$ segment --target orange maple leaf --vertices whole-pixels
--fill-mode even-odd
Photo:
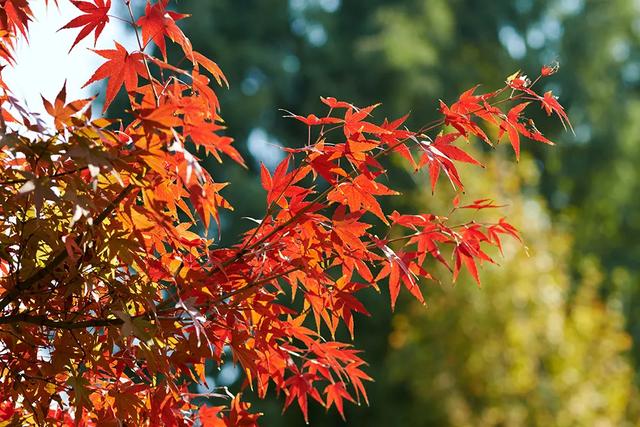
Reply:
[[[71,117],[83,110],[92,100],[92,98],[77,100],[66,104],[66,80],[63,86],[53,103],[42,97],[43,104],[46,110],[54,119],[54,124],[57,129],[62,129],[64,125],[70,124]]]

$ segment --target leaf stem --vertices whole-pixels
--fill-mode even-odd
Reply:
[[[135,19],[130,0],[125,0],[125,3],[129,12],[131,19],[130,23],[134,30],[135,35],[138,46],[142,55],[145,67],[156,103],[157,108],[160,104],[160,99],[155,87],[154,82],[146,56],[144,54],[144,47],[141,39],[139,33],[137,25],[135,23]]]

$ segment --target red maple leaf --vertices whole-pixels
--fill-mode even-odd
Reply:
[[[143,60],[143,54],[139,52],[129,53],[123,46],[116,42],[116,49],[102,50],[93,50],[108,61],[100,66],[89,80],[84,84],[83,88],[92,83],[106,78],[109,79],[107,86],[105,103],[103,109],[105,111],[113,100],[121,87],[124,84],[126,90],[131,91],[137,88],[138,75],[144,76],[146,72]]]
[[[519,132],[525,127],[519,123],[522,111],[526,108],[529,102],[524,102],[511,108],[507,114],[506,126],[506,130],[511,144],[513,148],[516,155],[516,159],[519,159],[520,151],[520,143]],[[503,126],[501,126],[501,132],[503,132]]]
[[[346,421],[344,414],[343,407],[343,399],[346,399],[354,403],[355,402],[351,395],[346,390],[344,382],[339,382],[333,383],[326,386],[324,392],[327,395],[326,400],[327,400],[326,407],[330,408],[334,403],[342,418]]]
[[[315,114],[310,114],[306,117],[298,115],[292,113],[283,117],[289,117],[293,118],[302,122],[308,126],[314,126],[328,124],[341,123],[339,122],[343,121],[337,118],[329,117],[318,118]]]
[[[556,113],[560,119],[562,124],[566,130],[567,124],[572,131],[573,131],[571,124],[567,115],[564,109],[553,94],[552,91],[547,91],[544,95],[540,101],[541,103],[541,107],[546,111],[547,115],[551,115],[552,113]]]
[[[381,127],[365,121],[363,120],[368,117],[374,109],[378,107],[381,104],[377,104],[355,111],[351,108],[347,109],[344,119],[344,125],[343,129],[344,133],[347,138],[351,137],[354,133],[366,133],[378,135],[381,134],[390,134],[391,132]]]
[[[203,427],[223,427],[226,425],[224,421],[220,416],[225,408],[224,406],[209,406],[203,405],[198,412],[199,420]]]
[[[58,30],[76,28],[82,27],[71,47],[70,51],[82,40],[88,36],[93,31],[94,33],[94,46],[105,26],[109,22],[109,18],[108,14],[111,7],[111,0],[95,0],[95,4],[91,2],[71,0],[71,3],[85,13],[73,19]]]
[[[166,10],[167,0],[162,0],[152,5],[147,1],[144,15],[138,19],[137,25],[141,26],[143,42],[145,47],[151,39],[158,47],[164,58],[166,59],[166,49],[165,36],[169,38],[180,45],[187,56],[192,57],[193,52],[191,44],[182,31],[175,22],[188,16],[188,15]]]
[[[332,109],[341,108],[352,109],[356,108],[354,106],[349,103],[343,101],[339,101],[334,97],[320,97],[321,101]]]
[[[308,423],[308,396],[312,397],[323,404],[324,404],[316,388],[314,388],[314,383],[317,379],[316,375],[308,373],[299,373],[288,378],[285,383],[288,388],[288,394],[285,403],[285,409],[296,399],[299,406],[303,414],[306,423]]]

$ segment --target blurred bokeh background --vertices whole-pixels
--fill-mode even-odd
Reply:
[[[365,294],[369,310],[376,315],[357,319],[355,344],[370,363],[368,371],[377,380],[368,387],[371,407],[346,406],[347,424],[364,426],[635,426],[640,419],[640,3],[637,0],[180,0],[179,11],[193,15],[179,23],[196,48],[219,63],[232,85],[221,92],[222,115],[247,161],[248,171],[227,162],[222,166],[213,161],[207,165],[217,179],[233,182],[226,193],[236,210],[233,216],[223,216],[223,243],[233,243],[240,232],[252,225],[238,217],[260,217],[264,210],[263,192],[256,177],[260,161],[273,168],[282,157],[281,146],[303,146],[307,130],[295,121],[283,119],[279,107],[302,115],[325,110],[319,102],[319,96],[333,96],[361,105],[383,102],[376,117],[392,119],[411,112],[409,124],[416,128],[438,117],[439,99],[451,102],[458,94],[478,83],[488,91],[503,85],[505,77],[518,70],[536,76],[542,65],[559,61],[561,70],[544,82],[567,108],[576,135],[562,129],[540,111],[538,127],[559,145],[554,147],[526,143],[519,164],[507,145],[489,153],[477,143],[474,154],[487,164],[487,170],[463,169],[469,198],[491,197],[508,206],[495,215],[506,215],[522,232],[527,248],[513,241],[506,248],[499,267],[486,265],[481,271],[483,286],[480,289],[466,275],[455,286],[446,280],[425,284],[426,308],[402,295],[395,313],[389,312],[388,295]],[[427,211],[446,215],[452,195],[443,184],[435,196],[431,195],[427,177],[398,166],[389,177],[404,195],[388,202],[403,212]],[[285,426],[304,424],[301,414],[294,407],[282,415],[282,397],[271,396],[253,407],[265,413],[263,425]],[[60,25],[42,17],[31,45],[23,49],[40,58],[46,50],[52,56],[51,36]],[[25,61],[40,77],[29,77],[27,71],[14,71],[22,96],[31,90],[51,98],[63,84],[49,76],[46,90],[31,87],[41,77],[41,69]],[[210,387],[228,386],[233,392],[239,389],[240,373],[231,363],[209,370]],[[328,414],[313,404],[310,412],[312,426],[345,425],[334,410]],[[69,85],[71,94],[88,76],[77,76]],[[77,75],[91,72],[92,66],[71,67]]]
[[[480,289],[466,277],[454,286],[448,282],[426,284],[427,309],[406,298],[392,315],[385,295],[366,295],[373,318],[359,318],[355,345],[363,349],[376,382],[369,385],[371,407],[347,407],[348,425],[490,426],[497,425],[619,426],[639,421],[640,317],[640,46],[640,3],[634,0],[401,0],[181,0],[179,10],[193,15],[182,24],[196,48],[218,61],[232,86],[221,94],[223,116],[238,147],[249,160],[250,170],[210,163],[211,170],[220,179],[234,182],[227,194],[242,216],[259,217],[264,207],[256,173],[260,161],[272,167],[282,156],[277,146],[300,146],[306,142],[306,132],[299,124],[283,119],[279,107],[304,115],[321,110],[318,96],[334,96],[361,105],[383,102],[381,114],[397,117],[411,111],[410,124],[417,127],[437,117],[437,99],[449,101],[478,82],[487,90],[501,86],[506,76],[518,70],[535,76],[543,64],[559,61],[560,71],[545,82],[567,108],[576,135],[541,117],[540,128],[559,144],[555,147],[528,144],[518,165],[507,146],[487,154],[479,147],[477,153],[488,165],[487,170],[465,170],[470,196],[489,196],[508,204],[503,213],[523,231],[527,249],[517,244],[508,246],[499,267],[485,266],[481,273],[483,285]],[[452,195],[444,191],[431,196],[427,178],[399,169],[392,177],[406,195],[390,202],[404,211],[427,210],[443,214]],[[281,415],[282,399],[255,403],[265,414],[264,425],[300,425],[304,421],[295,408]],[[216,385],[238,386],[237,369],[229,366],[211,373]],[[312,426],[344,425],[336,413],[326,414],[317,407],[311,413]],[[229,241],[249,225],[228,217],[222,233]]]

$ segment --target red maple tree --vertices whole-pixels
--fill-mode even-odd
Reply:
[[[374,119],[376,105],[361,108],[334,98],[321,98],[325,113],[287,116],[306,125],[304,146],[291,149],[273,173],[262,166],[261,181],[266,193],[266,215],[232,247],[221,247],[206,234],[221,209],[232,209],[222,194],[227,183],[216,182],[200,164],[199,152],[245,164],[224,130],[211,78],[224,85],[227,81],[216,63],[197,52],[175,22],[186,16],[167,9],[168,0],[149,3],[138,18],[126,0],[127,19],[138,35],[139,48],[131,52],[116,42],[113,49],[95,50],[105,61],[86,84],[106,79],[105,110],[124,86],[132,119],[92,118],[90,99],[67,102],[64,86],[54,101],[42,100],[55,125],[48,127],[35,115],[25,110],[0,77],[0,424],[151,425],[253,425],[258,417],[239,396],[203,395],[220,399],[220,406],[196,406],[189,384],[206,384],[205,361],[222,364],[228,351],[243,370],[245,382],[263,398],[270,386],[283,395],[285,409],[295,401],[306,418],[309,399],[343,414],[343,402],[367,402],[365,362],[354,347],[333,338],[341,324],[354,335],[354,313],[369,314],[359,299],[360,290],[388,285],[392,309],[402,287],[423,303],[420,279],[430,279],[433,261],[446,265],[455,279],[464,268],[479,282],[477,263],[492,261],[485,248],[500,245],[504,235],[520,239],[516,230],[503,219],[491,224],[468,223],[451,225],[446,217],[425,213],[384,212],[379,199],[399,194],[382,181],[384,157],[399,155],[416,170],[427,168],[433,191],[441,174],[458,190],[464,188],[454,162],[480,163],[462,149],[459,143],[474,138],[493,144],[485,131],[490,126],[509,139],[518,157],[521,137],[551,144],[523,114],[533,102],[568,124],[566,113],[550,92],[539,96],[534,89],[537,80],[556,71],[546,66],[534,82],[518,72],[507,79],[504,88],[480,95],[474,86],[450,105],[440,102],[441,120],[414,131],[404,126],[406,116],[392,121]],[[32,14],[28,0],[0,0],[0,58],[10,67],[17,38],[27,37]],[[72,47],[93,33],[96,40],[112,17],[111,0],[71,1],[81,13],[62,28],[78,32]],[[181,47],[185,59],[171,65],[166,58],[167,39]],[[498,207],[486,198],[461,207],[456,196],[453,209],[478,209]],[[394,231],[393,237],[373,233],[374,223]],[[162,55],[156,58],[144,49],[153,42]],[[198,149],[194,154],[184,147],[188,141]]]

